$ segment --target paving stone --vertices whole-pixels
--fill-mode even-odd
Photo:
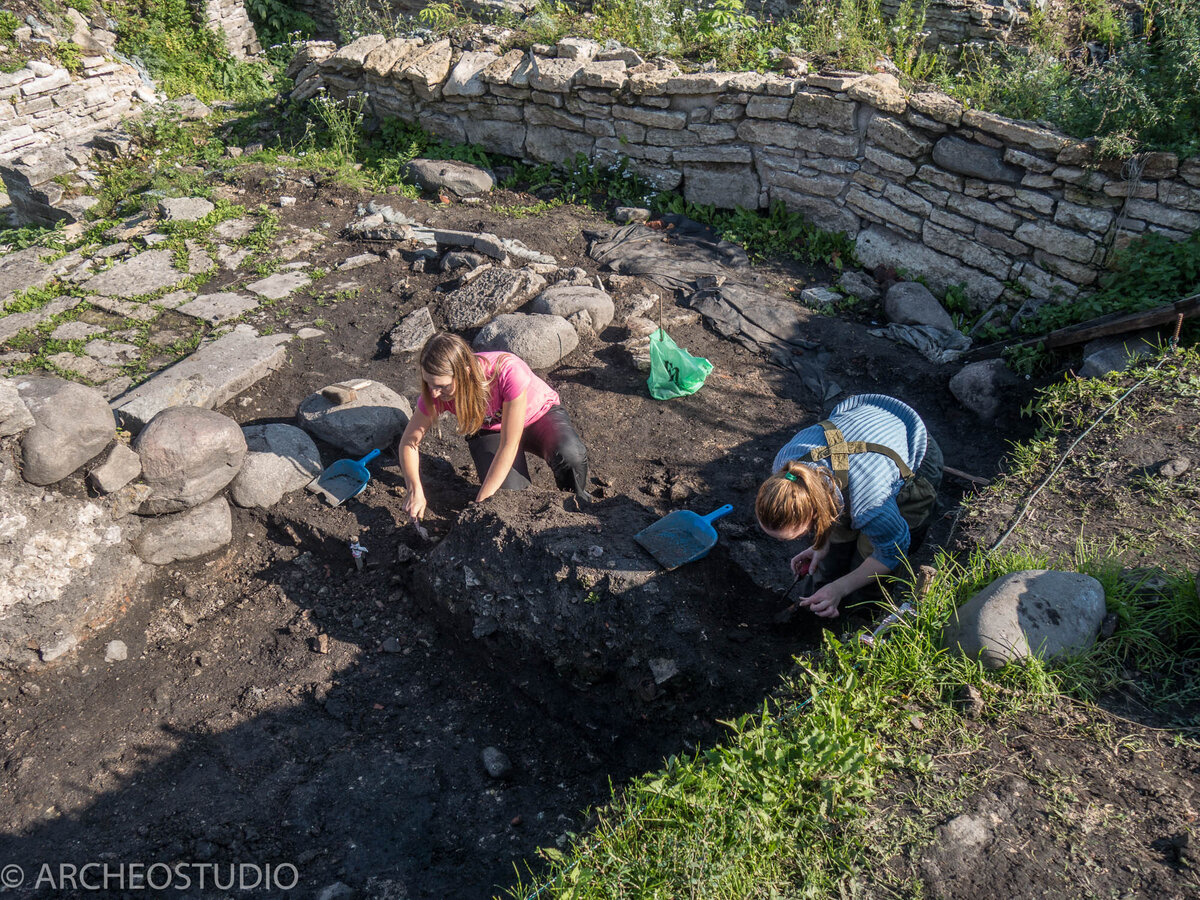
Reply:
[[[46,253],[45,248],[33,247],[0,257],[0,305],[7,302],[13,294],[34,287],[42,286],[49,282],[53,276],[54,266],[41,261],[40,257]]]
[[[216,250],[217,259],[220,265],[224,268],[231,271],[237,269],[253,252],[248,249],[237,249],[225,244],[219,244]]]
[[[285,273],[277,273],[248,285],[247,289],[256,294],[269,299],[283,299],[295,291],[309,284],[311,279],[305,273],[294,271]]]
[[[137,256],[89,279],[82,285],[88,292],[105,296],[126,298],[148,294],[177,284],[188,276],[175,268],[173,263],[174,255],[170,250],[146,251]]]
[[[120,374],[118,370],[105,365],[88,356],[77,356],[69,351],[48,356],[46,360],[58,369],[76,374],[95,384],[102,384],[114,378]]]
[[[202,295],[176,308],[176,312],[202,320],[214,325],[236,318],[256,308],[259,301],[255,298],[248,295],[234,292]]]
[[[251,218],[235,218],[218,223],[214,228],[214,234],[220,238],[230,241],[242,239],[251,233],[258,224]]]
[[[211,213],[215,208],[214,204],[204,198],[167,198],[159,202],[158,210],[164,219],[170,221],[196,221]]]
[[[140,321],[150,321],[157,317],[159,312],[152,303],[137,301],[130,301],[107,297],[90,297],[89,302],[92,306],[115,315]]]
[[[187,291],[176,291],[164,295],[155,301],[153,305],[160,306],[165,309],[175,309],[191,300],[196,296],[195,292]]]
[[[98,339],[89,342],[84,349],[86,355],[102,364],[115,367],[123,366],[136,360],[141,354],[141,349],[135,345],[102,339]]]
[[[13,313],[0,318],[0,343],[8,340],[24,329],[36,327],[40,323],[73,308],[82,302],[80,298],[72,297],[61,297],[53,300],[38,309],[23,313]]]
[[[261,337],[249,326],[242,324],[229,333],[202,347],[194,353],[157,374],[117,399],[114,407],[124,427],[137,432],[157,413],[170,406],[189,405],[210,409],[222,404],[282,365],[286,358],[286,344],[293,336],[289,334],[275,334]]]
[[[78,320],[62,323],[52,331],[50,337],[55,340],[64,341],[86,339],[105,331],[104,327]]]

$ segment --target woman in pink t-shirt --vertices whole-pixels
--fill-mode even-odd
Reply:
[[[403,509],[413,520],[420,520],[427,506],[420,477],[418,447],[425,433],[443,411],[456,415],[459,433],[465,436],[481,482],[476,502],[484,501],[500,489],[520,490],[531,484],[524,453],[533,452],[548,462],[560,489],[574,491],[581,501],[587,501],[587,452],[557,394],[516,355],[502,352],[474,352],[462,338],[450,333],[437,333],[427,340],[418,356],[423,388],[417,407],[400,440],[397,450],[409,491]]]

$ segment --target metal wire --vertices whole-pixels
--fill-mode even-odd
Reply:
[[[1063,466],[1067,458],[1074,449],[1103,419],[1163,366],[1167,360],[1173,356],[1178,346],[1178,340],[1184,315],[1180,314],[1177,319],[1175,332],[1169,342],[1169,353],[1164,353],[1156,365],[1100,413],[1088,428],[1077,437],[1063,453],[1057,463],[1020,508],[1011,525],[986,552],[991,555],[1010,537],[1021,520],[1028,511],[1034,500]]]

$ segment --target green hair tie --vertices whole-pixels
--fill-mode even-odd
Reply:
[[[782,477],[792,482],[798,482],[798,479],[796,475],[790,472],[782,472]]]

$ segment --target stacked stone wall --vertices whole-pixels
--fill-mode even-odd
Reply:
[[[375,116],[404,118],[447,140],[474,143],[527,162],[560,164],[581,153],[603,165],[624,158],[657,188],[679,190],[691,202],[762,209],[780,201],[821,227],[855,237],[859,257],[867,266],[890,265],[924,277],[939,290],[963,283],[978,308],[1068,297],[1095,283],[1113,250],[1150,231],[1179,239],[1200,228],[1200,160],[1153,152],[1123,166],[1095,159],[1092,146],[1043,127],[965,108],[949,96],[933,93],[907,94],[890,74],[815,74],[794,78],[754,73],[681,74],[649,64],[627,67],[628,51],[602,52],[591,42],[564,40],[552,58],[523,53],[459,52],[447,40],[431,44],[374,35],[334,51],[332,45],[311,45],[292,64],[300,98],[323,87],[339,99],[362,94]]]
[[[255,28],[249,17],[242,0],[205,0],[204,13],[209,28],[224,34],[227,48],[237,59],[246,59],[258,55],[262,51]]]
[[[61,147],[83,143],[93,132],[115,125],[141,102],[152,102],[155,97],[153,89],[144,83],[134,67],[101,55],[83,57],[81,72],[77,75],[36,60],[14,73],[0,75],[0,161],[50,144]]]

